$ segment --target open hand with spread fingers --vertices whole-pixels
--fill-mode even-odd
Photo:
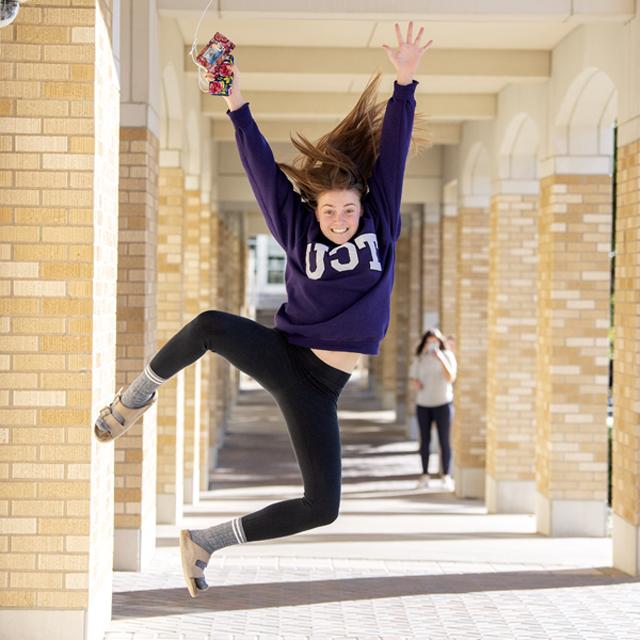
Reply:
[[[403,38],[399,23],[395,23],[395,28],[397,40],[397,47],[392,47],[386,44],[382,45],[386,52],[397,73],[397,80],[398,84],[410,84],[413,80],[414,75],[425,52],[434,42],[430,39],[426,44],[422,45],[421,41],[424,34],[424,27],[420,27],[417,35],[414,40],[413,33],[413,21],[410,21],[407,28],[406,38]]]

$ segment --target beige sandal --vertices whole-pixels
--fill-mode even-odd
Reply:
[[[94,426],[94,433],[97,439],[101,442],[109,442],[121,436],[134,425],[138,418],[146,412],[157,400],[158,393],[156,391],[146,404],[141,407],[133,409],[122,405],[121,396],[124,386],[117,393],[113,401],[101,410],[99,416],[109,427],[109,431],[103,431],[96,423]],[[124,424],[120,423],[113,414],[114,409],[124,420]]]
[[[207,551],[195,543],[191,538],[188,530],[181,530],[179,538],[180,549],[184,578],[191,597],[195,598],[201,593],[207,590],[210,586],[206,584],[204,571],[211,556]],[[200,584],[204,584],[203,588],[199,587],[196,579],[200,579]]]

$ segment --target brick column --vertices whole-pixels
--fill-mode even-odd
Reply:
[[[419,340],[422,323],[422,236],[423,214],[421,210],[403,215],[403,229],[397,248],[395,287],[397,291],[396,321],[399,325],[396,334],[397,341],[395,346],[396,392],[395,404],[397,413],[396,418],[398,423],[406,423],[409,416],[415,415],[415,394],[409,389],[408,376],[409,367],[417,344]]]
[[[394,381],[394,402],[396,410],[396,421],[400,424],[405,424],[407,419],[407,406],[409,399],[408,387],[409,347],[409,330],[411,315],[411,294],[410,290],[411,278],[411,252],[412,216],[407,214],[403,216],[403,227],[400,238],[397,243],[394,286],[395,298],[395,316],[396,330],[394,334],[395,339],[386,355],[394,360],[393,368],[395,372]]]
[[[202,310],[200,306],[200,224],[201,206],[198,176],[186,176],[186,182],[183,236],[183,278],[184,298],[182,323],[185,324],[193,319]],[[202,363],[200,359],[194,365],[185,369],[184,473],[184,503],[189,504],[196,504],[199,499],[200,471],[200,413],[201,373]]]
[[[210,371],[208,405],[210,418],[209,437],[209,466],[214,469],[217,461],[217,452],[223,441],[223,427],[221,397],[221,359],[214,356],[210,360]],[[211,249],[210,262],[211,267],[210,272],[211,309],[223,309],[223,304],[221,293],[221,288],[223,261],[219,258],[221,250],[220,243],[221,226],[220,218],[217,212],[217,207],[212,207],[210,218],[210,245]]]
[[[233,314],[232,292],[233,268],[232,260],[233,252],[231,231],[226,216],[219,216],[218,221],[218,254],[219,258],[218,289],[218,295],[219,309]],[[229,411],[231,407],[231,365],[222,357],[215,359],[217,372],[216,401],[217,408],[216,413],[219,427],[223,433],[226,426]]]
[[[156,262],[158,167],[158,142],[156,136],[145,127],[122,127],[120,131],[120,189],[117,336],[116,358],[117,364],[117,387],[126,386],[137,377],[156,351]],[[140,571],[151,557],[155,548],[156,506],[156,463],[157,413],[155,405],[125,437],[116,441],[114,569]]]
[[[609,259],[611,224],[611,177],[604,175],[548,175],[541,181],[539,240],[537,402],[537,446],[536,469],[538,531],[550,535],[606,535],[607,464],[607,429],[606,425],[609,307]]]
[[[117,387],[127,386],[141,371],[156,351],[157,211],[158,205],[159,119],[154,88],[159,82],[160,67],[153,61],[158,16],[154,6],[141,2],[133,12],[130,0],[123,0],[120,9],[120,38],[123,43],[120,65],[121,97],[119,244],[116,367]],[[116,441],[114,569],[141,571],[152,557],[155,548],[156,504],[157,406],[153,406],[126,436]]]
[[[425,204],[422,222],[422,299],[419,336],[428,328],[441,326],[441,268],[443,257],[441,249],[442,234],[441,225],[441,218],[438,204]]]
[[[379,375],[377,378],[377,394],[381,401],[383,409],[396,409],[397,369],[396,349],[397,343],[397,320],[398,298],[397,288],[394,286],[391,302],[390,322],[387,333],[380,346],[380,352],[378,357],[380,361],[378,368]]]
[[[27,639],[77,640],[102,636],[111,612],[114,447],[96,442],[90,426],[105,399],[113,395],[115,375],[119,93],[111,39],[111,2],[84,2],[83,8],[52,0],[43,0],[22,7],[15,23],[2,29],[0,76],[0,238],[0,393],[3,409],[0,413],[0,494],[2,498],[0,545],[5,556],[0,573],[0,634]]]
[[[495,183],[490,212],[487,381],[486,500],[489,512],[516,512],[532,513],[535,509],[535,396],[536,380],[537,308],[536,303],[538,183],[500,181]],[[526,186],[528,193],[522,193]]]
[[[475,497],[480,498],[484,496],[486,411],[487,312],[489,213],[486,208],[461,208],[458,213],[457,297],[456,324],[458,374],[455,391],[455,425],[453,432],[456,494],[460,497]]]
[[[211,284],[212,258],[211,233],[211,214],[210,193],[202,192],[199,226],[199,302],[201,310],[213,309],[217,301],[212,294]],[[200,412],[200,436],[199,449],[200,453],[199,466],[199,492],[208,490],[209,474],[209,455],[211,415],[210,403],[212,362],[213,354],[207,354],[201,361]]]
[[[441,222],[441,237],[440,270],[441,278],[439,315],[440,327],[445,335],[455,334],[456,330],[457,296],[458,232],[457,228],[458,224],[457,205],[445,204],[443,208],[443,214]]]
[[[161,153],[161,166],[159,176],[158,245],[158,284],[157,313],[158,317],[157,348],[165,344],[183,325],[184,288],[182,271],[184,204],[184,172],[179,166],[179,152]],[[182,516],[183,492],[184,369],[163,385],[158,402],[157,473],[157,519],[159,523],[177,524]],[[175,166],[162,166],[164,162]]]
[[[618,147],[616,238],[615,327],[613,466],[612,504],[613,510],[613,552],[614,566],[632,575],[640,575],[640,469],[638,462],[640,455],[640,324],[638,320],[638,283],[640,279],[640,251],[638,245],[640,225],[640,139]]]

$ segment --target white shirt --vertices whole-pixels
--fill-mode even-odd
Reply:
[[[408,377],[419,380],[422,384],[422,388],[417,392],[416,403],[421,406],[430,407],[442,406],[453,401],[453,384],[446,379],[443,365],[436,356],[424,352],[413,359]],[[455,381],[457,373],[457,363],[453,352],[446,350],[441,352],[449,364]]]

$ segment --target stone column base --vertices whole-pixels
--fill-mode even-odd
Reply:
[[[455,493],[456,497],[463,498],[484,498],[485,492],[485,468],[478,468],[460,467],[454,464]]]
[[[501,480],[494,479],[490,474],[486,474],[485,478],[486,488],[486,505],[489,513],[535,513],[535,481]]]
[[[613,542],[613,566],[618,569],[632,576],[640,576],[640,526],[633,525],[614,513],[612,517],[613,523],[613,530],[612,534]]]
[[[157,515],[156,520],[157,524],[178,524],[182,517],[182,488],[180,488],[180,493],[174,494],[161,494],[157,496]],[[180,501],[178,500],[178,496],[180,497]]]
[[[156,546],[155,535],[155,520],[152,525],[144,528],[128,529],[116,528],[114,531],[114,560],[113,569],[117,571],[132,571],[141,572],[146,568],[153,555]]]
[[[0,614],[0,639],[19,638],[23,640],[39,640],[46,636],[47,640],[84,640],[88,637],[87,620],[87,611],[83,609],[58,610],[52,609],[1,609]],[[106,622],[111,618],[111,606],[109,601],[109,612]],[[106,624],[101,628],[106,629]],[[100,633],[100,638],[104,634]]]
[[[606,537],[607,509],[606,501],[575,500],[550,500],[540,493],[536,491],[536,508],[537,532],[554,537],[570,536],[585,537]]]

